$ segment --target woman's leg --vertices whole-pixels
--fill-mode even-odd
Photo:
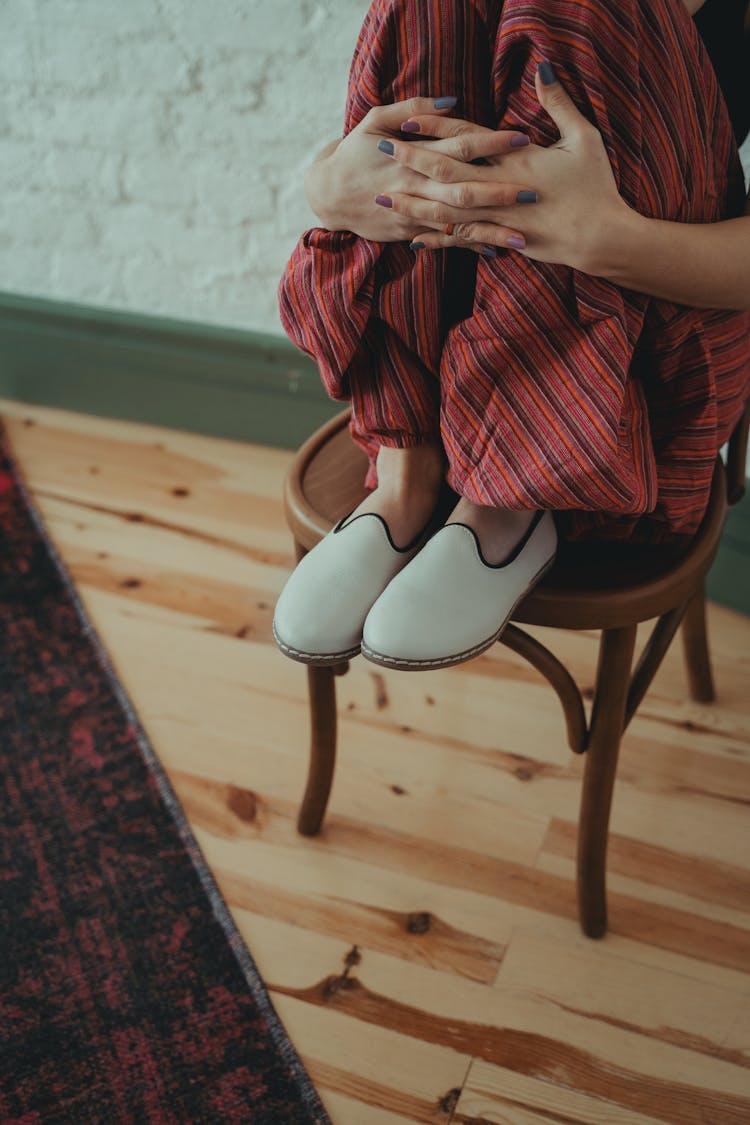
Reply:
[[[676,307],[560,266],[535,262],[521,255],[502,251],[496,260],[478,259],[473,314],[450,329],[442,355],[442,437],[449,460],[449,484],[465,498],[453,518],[470,522],[470,510],[566,510],[565,527],[571,534],[666,536],[694,531],[705,507],[715,455],[723,439],[716,401],[730,398],[746,376],[749,356],[746,315]],[[725,217],[740,200],[731,198],[732,180],[739,170],[731,127],[711,66],[683,5],[672,0],[623,0],[614,6],[597,0],[575,3],[552,0],[505,0],[496,45],[493,72],[496,125],[526,131],[535,143],[552,144],[557,132],[534,95],[534,72],[542,59],[550,60],[569,93],[603,135],[622,195],[641,212],[664,219],[710,221]]]
[[[447,333],[441,364],[441,422],[451,485],[462,497],[447,524],[389,584],[367,615],[360,649],[368,659],[386,666],[413,670],[440,667],[468,659],[489,647],[501,634],[519,599],[540,579],[554,558],[558,538],[549,511],[575,515],[573,529],[631,534],[641,514],[655,509],[666,533],[694,529],[704,507],[717,441],[715,377],[738,381],[747,369],[746,317],[722,314],[718,332],[710,312],[659,305],[666,343],[653,343],[650,299],[580,273],[507,252],[494,259],[478,259],[473,312]],[[541,60],[550,60],[573,97],[603,133],[625,200],[645,213],[668,219],[718,219],[729,204],[727,182],[734,160],[729,122],[689,21],[677,0],[504,0],[493,68],[497,126],[525,130],[537,144],[557,139],[535,96],[534,75]]]
[[[455,251],[417,255],[404,244],[376,244],[349,233],[314,229],[303,234],[279,286],[283,326],[294,341],[317,360],[325,387],[333,399],[352,401],[352,437],[366,450],[370,463],[366,486],[376,489],[357,511],[377,511],[386,518],[397,542],[407,542],[425,524],[434,507],[445,469],[439,426],[441,352],[448,324],[454,316],[445,270],[465,252]],[[482,124],[492,123],[491,66],[500,0],[441,0],[440,4],[417,4],[415,0],[376,0],[367,13],[351,66],[344,133],[351,131],[372,107],[416,96],[457,96],[462,114]]]
[[[351,519],[342,520],[299,563],[279,597],[274,614],[274,634],[280,648],[291,658],[310,663],[336,663],[359,650],[366,616],[389,583],[416,555],[441,512],[435,510],[446,467],[439,434],[440,358],[446,329],[463,306],[454,306],[452,287],[468,258],[461,250],[419,256],[402,244],[379,244],[351,234],[318,230],[307,231],[294,252],[280,286],[281,317],[291,339],[315,358],[330,396],[352,402],[352,436],[368,453],[370,494]],[[351,69],[345,128],[352,130],[372,106],[417,97],[457,96],[466,112],[482,125],[491,121],[491,59],[499,0],[468,0],[447,0],[426,4],[412,0],[378,0],[369,7]],[[447,274],[447,261],[459,267]]]

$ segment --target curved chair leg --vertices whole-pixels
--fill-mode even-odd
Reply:
[[[298,831],[304,835],[314,835],[319,832],[325,813],[332,784],[335,765],[337,730],[337,717],[335,683],[335,675],[348,670],[348,662],[343,665],[329,666],[307,666],[311,728],[310,758],[307,782],[297,821]]]
[[[609,820],[620,741],[623,730],[636,630],[635,624],[626,627],[604,630],[601,637],[596,687],[586,754],[579,822],[577,868],[579,917],[582,930],[588,937],[601,938],[607,931],[606,892],[606,856]]]
[[[708,646],[706,622],[705,584],[700,589],[689,602],[682,625],[683,646],[688,676],[690,696],[693,701],[704,703],[714,702],[715,693]]]

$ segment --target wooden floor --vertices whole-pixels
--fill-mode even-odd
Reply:
[[[502,645],[461,667],[410,675],[382,670],[358,658],[340,682],[340,758],[326,827],[317,840],[298,837],[294,821],[307,767],[306,670],[279,654],[270,636],[273,604],[294,562],[279,496],[291,453],[0,401],[10,438],[45,519],[171,780],[279,1011],[336,1125],[404,1125],[408,1122],[625,1125],[727,1125],[750,1120],[750,621],[712,605],[710,619],[719,702],[711,707],[687,702],[679,645],[675,645],[623,742],[611,824],[608,870],[610,933],[598,943],[580,934],[575,909],[574,854],[582,762],[567,750],[557,699],[546,683]],[[593,681],[596,635],[545,633],[583,686]]]

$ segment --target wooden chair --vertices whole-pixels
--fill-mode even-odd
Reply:
[[[580,811],[577,853],[578,908],[581,928],[588,937],[601,938],[607,930],[605,874],[608,827],[619,747],[622,735],[645,694],[680,624],[682,629],[691,698],[704,703],[715,699],[705,624],[705,578],[716,554],[729,504],[743,496],[750,403],[730,440],[726,469],[717,457],[707,512],[690,548],[640,547],[629,545],[563,545],[553,568],[512,614],[515,622],[577,630],[601,629],[598,667],[590,720],[586,719],[582,696],[570,673],[548,649],[515,624],[508,625],[499,641],[521,655],[548,679],[562,701],[570,750],[586,755]],[[296,454],[285,483],[285,508],[299,560],[344,516],[363,500],[366,458],[348,435],[348,410],[317,430]],[[337,724],[335,677],[348,671],[348,661],[332,667],[308,666],[311,725],[311,752],[307,784],[298,818],[298,831],[312,836],[320,830],[332,784],[335,761]],[[657,618],[648,642],[631,673],[637,623]]]

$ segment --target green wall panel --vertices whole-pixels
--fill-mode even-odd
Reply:
[[[164,425],[286,448],[296,448],[311,431],[343,407],[326,396],[314,364],[282,337],[205,325],[197,325],[0,293],[0,396],[113,417]]]
[[[730,510],[719,551],[709,575],[707,587],[708,595],[711,599],[750,615],[750,480],[742,500]]]

